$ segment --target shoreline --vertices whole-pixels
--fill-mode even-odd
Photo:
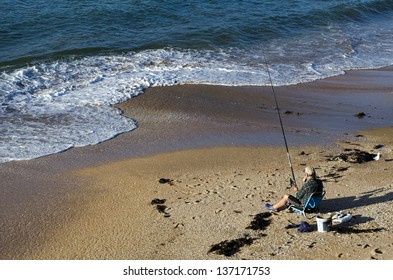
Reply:
[[[2,164],[0,170],[4,183],[1,199],[2,224],[1,259],[221,259],[226,257],[207,253],[209,246],[225,239],[232,239],[248,232],[252,235],[266,234],[244,230],[253,215],[264,212],[263,203],[279,198],[283,194],[289,174],[276,112],[268,87],[233,87],[185,85],[165,88],[151,88],[145,93],[117,106],[139,123],[139,128],[98,145],[72,149],[62,153],[28,161]],[[297,176],[309,161],[322,166],[318,170],[321,175],[328,175],[342,163],[324,163],[325,157],[342,150],[342,145],[373,150],[373,145],[384,144],[384,159],[391,159],[391,127],[368,132],[366,137],[357,137],[358,131],[373,127],[386,126],[393,113],[389,105],[392,99],[391,89],[393,72],[389,70],[356,70],[341,76],[299,85],[278,87],[280,106]],[[309,257],[307,247],[321,237],[316,231],[305,236],[283,230],[282,225],[288,218],[295,219],[294,214],[274,215],[267,239],[260,238],[253,244],[230,258],[263,259],[368,259],[371,251],[378,249],[372,258],[393,259],[389,252],[393,244],[388,234],[391,228],[386,215],[379,217],[380,207],[391,200],[391,162],[383,160],[350,167],[348,173],[338,175],[337,188],[332,188],[326,196],[335,203],[326,206],[345,204],[368,195],[377,197],[373,204],[355,203],[358,219],[351,227],[365,232],[338,236],[334,232],[328,233],[325,241],[312,245],[316,251]],[[330,241],[341,237],[351,253],[329,251]],[[166,199],[164,213],[160,213],[150,202],[156,198]],[[175,185],[157,183],[159,179],[170,177]],[[278,250],[281,242],[287,242],[289,251]],[[264,242],[271,244],[268,252],[261,249]],[[361,120],[354,116],[363,111],[367,116]],[[301,242],[301,250],[295,246],[294,239]],[[367,244],[366,237],[375,240],[375,244]],[[369,186],[357,187],[363,179]],[[375,167],[382,181],[372,173]],[[375,233],[370,231],[379,228],[385,229]],[[274,236],[273,232],[280,232],[284,235]],[[353,240],[361,245],[351,246]],[[346,197],[356,197],[350,202]],[[366,217],[369,212],[376,216]],[[282,239],[293,235],[290,240]]]

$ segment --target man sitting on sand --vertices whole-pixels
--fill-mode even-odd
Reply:
[[[282,207],[290,205],[294,205],[300,207],[306,203],[310,195],[315,192],[323,192],[323,186],[322,181],[317,178],[314,168],[308,166],[304,169],[305,175],[304,180],[304,184],[300,190],[296,185],[293,186],[295,191],[297,192],[295,196],[290,195],[286,194],[279,202],[274,205],[268,204],[265,205],[266,209],[273,211],[279,211]]]

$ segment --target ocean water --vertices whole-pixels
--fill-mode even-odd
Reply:
[[[195,84],[242,85],[268,85],[269,81],[266,68],[267,61],[274,85],[296,84],[341,74],[347,69],[376,68],[393,65],[393,1],[353,0],[228,0],[224,1],[214,0],[120,0],[116,1],[96,0],[38,0],[30,1],[0,0],[0,163],[16,160],[30,159],[63,151],[69,148],[95,144],[136,128],[136,123],[110,105],[135,97],[149,87],[190,83]]]

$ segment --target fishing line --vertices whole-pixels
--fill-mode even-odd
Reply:
[[[297,185],[296,182],[295,176],[292,164],[291,156],[290,155],[286,137],[285,132],[282,121],[280,110],[278,104],[278,102],[272,80],[269,68],[265,54],[263,52],[264,60],[269,79],[271,87],[272,92],[274,97],[276,108],[278,115],[282,133],[286,149],[286,151],[289,163],[291,170],[293,183],[292,181],[291,184]]]

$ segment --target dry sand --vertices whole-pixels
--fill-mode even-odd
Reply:
[[[266,88],[247,88],[192,86],[152,89],[143,95],[120,105],[123,110],[138,121],[139,129],[96,146],[74,149],[64,153],[25,162],[15,162],[1,165],[2,186],[1,193],[1,227],[0,255],[2,259],[356,259],[393,259],[392,214],[392,201],[393,127],[387,125],[392,118],[392,72],[388,69],[379,71],[356,71],[343,76],[302,85],[279,88],[280,98],[295,172],[299,179],[306,164],[316,167],[318,175],[325,181],[326,197],[320,208],[321,214],[341,210],[352,213],[353,217],[348,223],[333,225],[328,233],[317,232],[315,218],[308,219],[285,211],[271,214],[263,208],[266,202],[275,202],[287,191],[290,171],[278,124],[277,116]],[[371,153],[382,153],[382,158],[364,163],[354,163],[334,158],[346,149],[357,149]],[[246,237],[250,242],[228,256],[209,251],[214,244]],[[284,228],[289,224],[307,221],[314,230],[304,233]],[[248,228],[258,214],[266,215],[263,227],[257,230]],[[358,119],[353,115],[365,111],[366,118]],[[386,126],[381,128],[359,130],[376,126]]]

